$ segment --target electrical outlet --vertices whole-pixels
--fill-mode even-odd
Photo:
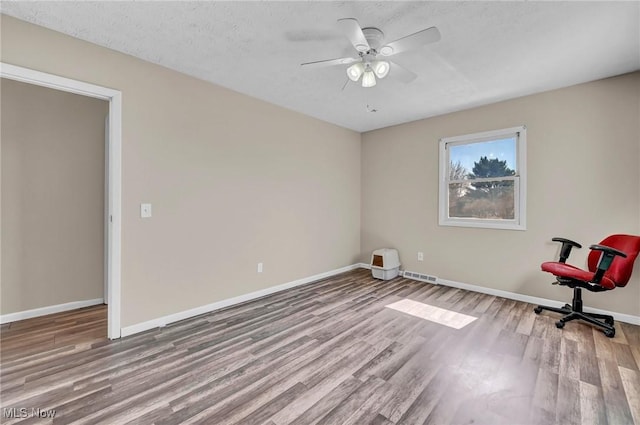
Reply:
[[[418,251],[417,256],[418,261],[424,261],[424,254],[423,252],[419,252]]]
[[[263,263],[261,262],[257,264],[257,271],[258,273],[262,273],[263,271]]]

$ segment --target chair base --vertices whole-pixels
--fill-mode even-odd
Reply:
[[[555,323],[557,328],[563,328],[566,322],[577,320],[582,320],[600,328],[608,338],[613,338],[615,334],[614,320],[612,316],[594,313],[585,313],[582,308],[581,288],[575,286],[574,291],[574,297],[571,305],[567,304],[563,307],[559,308],[547,306],[539,306],[534,309],[535,314],[539,314],[544,310],[550,311],[562,314],[565,316]]]

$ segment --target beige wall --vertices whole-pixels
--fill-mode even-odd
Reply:
[[[108,111],[108,102],[9,80],[0,79],[1,163],[2,230],[1,313],[6,314],[42,307],[103,297],[104,221],[104,121]]]
[[[352,264],[358,260],[360,249],[360,134],[231,91],[140,60],[7,17],[2,15],[1,61],[121,90],[123,94],[122,325],[127,326]],[[141,220],[139,213],[140,202],[153,203],[153,218]],[[256,273],[257,262],[264,262],[264,274]]]
[[[404,267],[452,280],[564,301],[570,297],[569,290],[550,285],[551,277],[539,272],[539,263],[554,258],[558,249],[548,241],[558,234],[590,244],[613,232],[640,233],[640,131],[638,123],[640,97],[638,73],[518,99],[363,134],[352,132],[79,40],[2,16],[2,61],[118,89],[123,92],[123,279],[122,283],[123,327],[361,261],[368,262],[370,250],[381,247],[398,247]],[[438,138],[514,126],[522,124],[528,126],[528,228],[526,232],[444,227],[437,226]],[[604,294],[586,294],[590,306],[640,315],[640,273],[636,272],[629,287]],[[153,202],[153,219],[139,219],[139,203]],[[588,250],[575,251],[572,261],[583,266]],[[425,262],[416,262],[416,251],[425,251]],[[256,274],[256,262],[264,262],[265,273]]]
[[[362,153],[362,261],[368,261],[371,250],[382,247],[399,248],[403,268],[435,275],[441,278],[534,296],[558,300],[570,300],[571,291],[551,284],[553,277],[539,271],[539,263],[556,258],[557,246],[549,240],[555,236],[564,236],[589,245],[612,233],[640,234],[639,162],[640,148],[640,72],[413,122],[363,134]],[[527,125],[527,231],[517,231],[446,227],[438,226],[438,142],[440,138],[522,125]],[[640,316],[640,264],[636,264],[635,274],[627,287],[603,294],[585,294],[585,301],[589,306]],[[571,263],[585,267],[587,248],[572,253]],[[425,262],[417,262],[417,251],[425,252]]]

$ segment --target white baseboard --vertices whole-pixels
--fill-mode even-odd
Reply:
[[[443,279],[437,278],[438,283],[443,285],[467,290],[524,302],[537,305],[545,305],[549,306],[562,307],[567,302],[558,301],[506,291],[469,284]],[[615,320],[636,325],[640,325],[640,317],[632,315],[593,308],[585,307],[583,311],[614,316]]]
[[[366,263],[358,263],[319,274],[261,290],[176,313],[125,327],[121,328],[121,336],[124,337],[164,326],[168,324],[193,317],[244,302],[249,301],[332,276],[359,268],[370,269],[370,265]],[[464,283],[438,278],[436,283],[444,285],[501,297],[534,304],[563,306],[564,302],[536,297]],[[633,324],[640,325],[640,317],[636,316],[597,309],[584,308],[587,311],[612,315],[616,320]]]
[[[244,302],[249,301],[299,286],[349,271],[360,268],[361,264],[355,264],[293,281],[283,284],[231,298],[198,307],[158,318],[121,328],[121,338],[152,329],[165,326],[168,324],[193,317]]]
[[[0,324],[2,324],[51,314],[58,313],[81,308],[102,304],[105,302],[102,298],[88,300],[71,302],[67,303],[44,307],[19,312],[0,315]]]
[[[470,291],[477,292],[500,297],[529,303],[539,305],[544,305],[560,307],[564,306],[565,302],[537,297],[506,291],[465,283],[445,279],[437,278],[436,284],[453,287]],[[615,320],[636,325],[640,325],[640,316],[637,316],[600,309],[585,307],[585,311],[600,314],[604,314],[613,316]],[[364,263],[360,263],[360,268],[371,269],[370,265]]]

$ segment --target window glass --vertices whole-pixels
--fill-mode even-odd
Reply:
[[[440,224],[473,227],[486,227],[524,230],[524,160],[525,128],[516,128],[449,138],[441,140],[441,148]]]

